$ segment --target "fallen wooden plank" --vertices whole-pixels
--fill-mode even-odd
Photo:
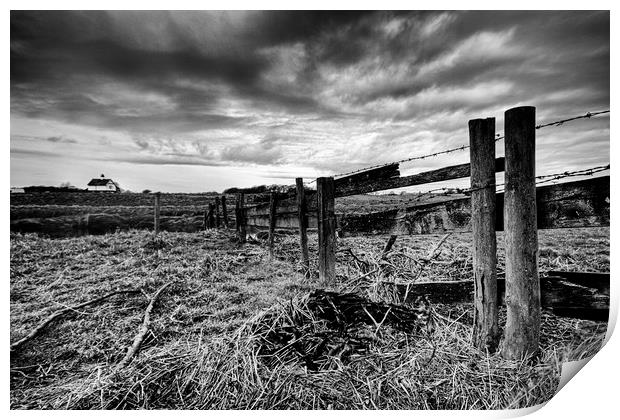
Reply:
[[[470,163],[446,167],[404,177],[389,177],[373,179],[361,179],[356,182],[342,182],[345,178],[336,180],[336,197],[341,197],[399,188],[462,178],[470,177]],[[503,172],[505,165],[504,157],[496,158],[496,172]]]
[[[572,314],[562,316],[570,316],[576,318],[603,321],[607,321],[609,316],[609,296],[599,292],[595,289],[571,283],[560,277],[544,277],[540,279],[541,283],[541,307],[550,309],[557,314]]]
[[[577,272],[555,271],[549,271],[547,275],[551,276],[564,278],[568,282],[596,289],[601,293],[609,295],[610,291],[610,273],[586,272]]]
[[[541,289],[541,306],[560,316],[568,316],[576,318],[603,321],[607,321],[609,312],[609,294],[600,293],[597,289],[586,287],[572,283],[561,277],[540,277]],[[384,287],[389,291],[394,292],[406,303],[413,303],[418,296],[425,296],[433,303],[449,304],[462,303],[473,303],[474,283],[470,280],[452,282],[430,282],[403,284],[384,282]],[[501,305],[505,305],[505,279],[498,276],[498,301]]]

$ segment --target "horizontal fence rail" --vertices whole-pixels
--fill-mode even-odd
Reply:
[[[335,198],[405,187],[469,177],[470,173],[470,163],[465,163],[403,177],[399,177],[398,166],[397,164],[391,166],[386,169],[382,168],[371,170],[335,180]],[[280,194],[277,209],[278,219],[276,227],[297,227],[294,216],[297,212],[297,203],[294,195],[286,194]],[[246,215],[248,219],[248,225],[263,226],[268,223],[269,211],[269,202],[246,207]],[[311,220],[316,210],[316,191],[307,189],[305,194],[308,205],[308,215]],[[496,158],[496,172],[502,172],[504,168],[504,158]],[[313,223],[310,219],[310,227],[316,227],[316,218]]]
[[[609,211],[610,177],[608,176],[536,188],[536,200],[539,229],[609,226],[610,215]],[[470,197],[410,207],[357,215],[343,215],[339,220],[342,232],[361,233],[386,233],[419,234],[439,233],[449,231],[459,231],[464,232],[470,230],[471,208]],[[496,198],[496,231],[502,231],[504,223],[503,193],[497,193]]]
[[[443,168],[403,177],[393,177],[382,179],[373,179],[363,182],[351,182],[349,177],[337,179],[335,182],[336,186],[336,197],[342,197],[400,188],[450,180],[469,177],[471,171],[470,164],[468,163]],[[496,158],[495,167],[495,172],[504,172],[505,158]]]
[[[451,231],[468,231],[471,214],[470,197],[455,199],[445,199],[439,202],[362,214],[337,214],[338,227],[341,233],[381,233],[424,234]],[[536,191],[538,228],[543,229],[597,226],[609,226],[610,176],[605,176],[590,179],[539,187]],[[296,229],[299,225],[297,205],[291,202],[280,204],[277,209],[276,228],[283,229]],[[269,217],[268,206],[259,206],[246,210],[247,224],[256,227],[269,227]],[[306,196],[308,203],[308,228],[317,228],[316,205],[316,198],[313,193]],[[503,193],[497,193],[496,230],[503,231]]]

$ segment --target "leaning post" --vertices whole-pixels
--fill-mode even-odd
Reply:
[[[506,258],[506,297],[507,317],[501,353],[504,358],[514,360],[521,359],[534,355],[539,352],[540,322],[541,316],[540,283],[538,269],[538,246],[535,171],[535,107],[524,106],[511,109],[505,112],[505,168],[504,223]]]
[[[471,222],[473,241],[472,247],[474,284],[474,310],[473,343],[476,348],[493,352],[497,349],[499,338],[498,315],[497,280],[497,251],[495,225],[496,214],[495,149],[495,118],[469,120],[471,183]]]
[[[299,227],[299,231],[301,254],[302,258],[301,259],[302,269],[306,278],[310,278],[309,261],[309,256],[307,232],[308,223],[307,210],[307,204],[305,194],[305,190],[303,182],[303,178],[296,178],[296,185]]]
[[[319,280],[325,286],[333,286],[335,282],[335,262],[336,240],[336,231],[334,181],[333,177],[321,177],[317,179],[318,228],[319,250],[318,266],[319,270]]]
[[[157,236],[160,230],[160,207],[161,195],[160,191],[155,193],[154,215],[154,232],[156,236]]]

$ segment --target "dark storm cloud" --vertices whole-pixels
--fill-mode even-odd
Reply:
[[[152,80],[181,75],[221,79],[229,82],[242,84],[249,83],[257,76],[266,63],[254,54],[230,54],[225,51],[214,55],[203,54],[193,44],[175,36],[174,23],[169,21],[169,34],[177,41],[174,50],[160,50],[153,48],[141,48],[119,38],[110,16],[100,12],[14,12],[12,18],[11,80],[18,83],[42,80],[55,80],[64,75],[69,76],[73,73],[82,73],[100,74],[129,79],[147,78]]]
[[[173,19],[170,13],[143,13],[141,25],[147,27],[150,19],[154,24],[162,22],[166,46],[135,40],[119,31],[115,16],[102,12],[11,12],[11,83],[16,89],[13,96],[19,101],[19,88],[32,89],[33,85],[41,84],[60,90],[65,87],[68,79],[108,77],[140,85],[148,85],[176,98],[176,102],[184,105],[188,102],[203,102],[214,98],[185,88],[174,87],[168,82],[172,79],[207,80],[228,85],[242,93],[263,101],[281,104],[286,108],[306,107],[314,105],[314,100],[262,88],[257,80],[269,66],[269,60],[257,53],[258,48],[311,38],[322,30],[355,20],[365,13],[351,12],[289,12],[257,13],[252,22],[236,33],[222,33],[215,39],[206,40],[219,46],[203,45]],[[223,22],[223,30],[235,29],[225,25],[227,14],[215,17]]]

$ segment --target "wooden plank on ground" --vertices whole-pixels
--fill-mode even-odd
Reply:
[[[555,277],[561,277],[572,283],[591,288],[595,288],[601,293],[609,295],[610,291],[610,273],[586,272],[577,272],[555,271],[549,271],[547,275]]]
[[[403,177],[392,177],[362,180],[354,183],[342,181],[348,178],[342,178],[336,181],[336,197],[341,197],[399,188],[462,178],[470,177],[470,163],[451,166]],[[504,171],[504,158],[500,157],[495,160],[495,172],[500,172]]]
[[[540,277],[541,289],[541,307],[549,310],[559,316],[566,316],[575,318],[602,321],[607,321],[609,314],[609,294],[601,293],[596,289],[572,283],[561,277]],[[474,284],[470,279],[461,281],[437,282],[426,282],[414,283],[410,285],[384,282],[383,286],[390,292],[395,292],[405,303],[413,303],[417,297],[426,296],[431,303],[452,304],[473,302]],[[498,300],[501,305],[505,305],[505,280],[504,276],[498,276]]]

